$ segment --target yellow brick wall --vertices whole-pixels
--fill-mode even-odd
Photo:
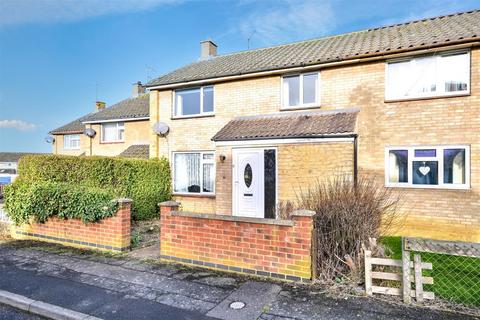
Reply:
[[[321,70],[321,106],[318,110],[358,107],[361,111],[358,118],[359,150],[359,173],[374,173],[382,183],[384,179],[384,157],[385,147],[395,145],[431,145],[466,144],[471,146],[471,190],[413,189],[394,189],[403,194],[404,200],[402,211],[405,222],[402,234],[406,235],[480,242],[480,138],[478,132],[480,125],[480,49],[476,48],[471,51],[471,95],[467,96],[396,102],[384,102],[385,62],[375,62]],[[235,116],[274,113],[280,111],[280,76],[268,77],[215,84],[215,117],[171,120],[172,100],[172,90],[152,91],[151,96],[151,121],[163,121],[169,124],[172,133],[166,138],[161,138],[151,135],[151,156],[170,155],[172,151],[193,150],[214,150],[214,144],[210,139],[222,126]],[[228,170],[228,155],[227,164],[217,165],[216,212],[223,213],[230,205],[228,198],[231,193]],[[218,148],[216,153],[217,163],[219,152],[228,154],[228,150]],[[295,166],[299,161],[291,161],[287,166]]]

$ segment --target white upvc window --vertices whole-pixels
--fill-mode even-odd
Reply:
[[[202,194],[213,195],[215,192],[215,165],[214,152],[208,151],[210,152],[173,152],[173,180],[174,193],[179,194]]]
[[[435,97],[470,93],[470,51],[456,52],[447,52],[430,56],[425,56],[388,62],[386,66],[385,100],[396,100]]]
[[[66,150],[76,150],[80,149],[80,134],[74,134],[70,135],[64,135],[63,138],[63,148]]]
[[[385,151],[385,184],[389,187],[428,188],[461,189],[466,189],[470,188],[470,147],[465,145],[447,145],[443,146],[430,146],[388,147]]]
[[[313,73],[309,73],[293,75],[287,75],[282,77],[282,109],[289,109],[311,107],[320,105],[320,72],[315,72]]]
[[[174,90],[174,117],[177,118],[199,116],[213,115],[214,113],[215,96],[214,93],[214,86],[206,86],[202,87],[185,89]]]
[[[111,123],[103,123],[102,126],[101,130],[102,134],[101,141],[104,142],[124,142],[125,136],[125,129],[124,122],[113,122]]]

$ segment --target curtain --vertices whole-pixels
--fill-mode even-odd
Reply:
[[[174,156],[174,192],[187,192],[200,193],[200,153],[176,153]]]

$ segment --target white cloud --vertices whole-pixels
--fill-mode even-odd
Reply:
[[[0,25],[12,25],[30,23],[48,23],[78,21],[85,19],[109,14],[131,12],[136,12],[150,9],[163,4],[169,4],[181,2],[181,0],[0,0]]]
[[[38,125],[20,120],[0,120],[0,128],[5,128],[16,129],[22,131],[26,131],[35,130],[38,126]]]
[[[268,45],[323,36],[334,30],[335,26],[334,14],[329,1],[325,0],[309,0],[303,1],[284,0],[274,2],[258,11],[256,11],[247,16],[240,25],[240,29],[245,38],[253,34],[252,40],[254,39]]]

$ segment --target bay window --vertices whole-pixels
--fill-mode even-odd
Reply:
[[[398,187],[444,188],[451,188],[462,189],[470,187],[470,150],[469,146],[428,146],[426,147],[403,147],[387,148],[385,155],[385,181],[387,186]]]
[[[184,194],[214,194],[215,182],[215,173],[214,152],[173,152],[173,160],[174,192]]]
[[[124,123],[122,122],[114,122],[112,123],[103,123],[102,126],[102,137],[101,141],[104,142],[123,142],[125,137],[125,130]]]
[[[386,66],[386,75],[385,94],[386,100],[395,100],[427,97],[444,96],[469,93],[470,89],[470,52],[450,52],[428,56],[419,57],[389,62]]]
[[[63,138],[63,148],[67,150],[76,150],[80,149],[80,135],[78,134],[74,134],[72,135],[64,135]]]
[[[178,117],[197,116],[213,114],[214,110],[214,86],[207,86],[205,87],[195,88],[176,90],[174,94],[174,116]]]
[[[284,76],[282,79],[282,104],[283,108],[298,108],[312,106],[319,106],[319,72],[305,74]]]

